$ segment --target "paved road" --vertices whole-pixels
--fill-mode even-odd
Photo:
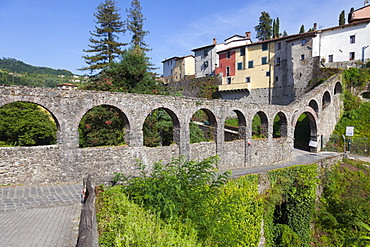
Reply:
[[[82,184],[62,184],[60,185],[42,185],[29,187],[25,186],[10,186],[0,187],[0,247],[68,247],[75,246],[77,241],[78,226],[81,209],[80,197],[82,188]]]

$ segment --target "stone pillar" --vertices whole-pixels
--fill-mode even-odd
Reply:
[[[174,132],[174,139],[176,135],[176,139],[178,138],[179,139],[175,142],[178,144],[179,148],[179,155],[181,156],[185,156],[185,157],[188,161],[190,158],[190,136],[189,123],[187,122],[182,122],[180,123],[181,127],[176,130],[176,134]]]

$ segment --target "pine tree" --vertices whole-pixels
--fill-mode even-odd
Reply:
[[[345,11],[343,10],[339,16],[339,25],[345,25],[345,20],[346,22],[345,17]]]
[[[271,23],[272,25],[272,20],[270,17],[269,13],[265,12],[261,12],[261,15],[259,19],[259,23],[256,27],[255,25],[256,34],[257,32],[256,38],[263,41],[264,40],[272,39],[271,38],[272,34],[272,28]]]
[[[305,30],[304,25],[302,25],[299,32],[301,35],[301,33],[305,33]]]
[[[139,0],[133,0],[131,3],[131,8],[126,10],[128,14],[127,19],[127,30],[131,32],[132,34],[131,44],[132,44],[134,48],[139,48],[143,50],[144,51],[149,51],[148,46],[144,41],[144,37],[148,34],[149,34],[149,31],[147,31],[143,30],[143,25],[146,18],[144,18],[142,12],[142,8]]]
[[[118,34],[124,34],[125,32],[124,24],[122,21],[114,0],[105,0],[105,2],[100,4],[97,8],[97,12],[93,15],[98,19],[94,22],[97,24],[95,32],[90,32],[91,35],[90,40],[91,44],[89,45],[90,49],[83,51],[89,53],[94,53],[90,56],[88,55],[83,57],[88,65],[80,70],[90,70],[90,74],[94,71],[100,71],[108,67],[111,62],[121,54],[123,53],[121,47],[128,44],[124,43],[121,43],[117,41],[119,39]]]

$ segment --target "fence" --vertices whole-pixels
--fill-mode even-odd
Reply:
[[[362,155],[370,156],[370,152],[369,149],[370,145],[370,141],[369,138],[365,137],[353,137],[351,138],[337,135],[333,135],[329,140],[326,146],[325,146],[323,150],[327,151],[344,152],[348,152],[357,154]]]

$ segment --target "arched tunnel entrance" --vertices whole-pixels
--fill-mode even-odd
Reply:
[[[316,152],[317,150],[317,127],[315,119],[312,114],[308,112],[303,112],[299,117],[295,125],[294,136],[294,148],[303,150],[311,152]]]

